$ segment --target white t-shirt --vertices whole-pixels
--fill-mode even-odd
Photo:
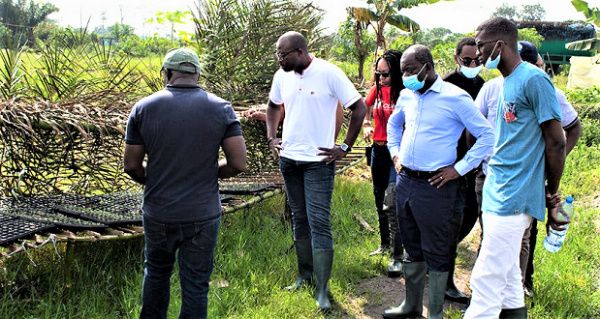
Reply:
[[[285,104],[285,119],[283,124],[282,149],[280,156],[295,160],[316,162],[322,160],[323,156],[315,155],[321,152],[318,147],[333,148],[334,142],[337,103],[338,99],[346,109],[362,97],[341,69],[327,61],[313,57],[311,64],[300,75],[294,71],[286,72],[281,69],[275,73],[269,97],[274,104]]]
[[[478,94],[475,100],[476,105],[495,131],[496,114],[497,110],[499,97],[503,90],[504,77],[500,76],[486,82],[485,83]],[[557,88],[556,89],[556,95],[559,102],[562,113],[561,127],[565,128],[569,127],[577,118],[578,114],[572,106],[567,100],[563,91]],[[483,161],[482,166],[483,172],[487,174],[487,164],[489,158]]]

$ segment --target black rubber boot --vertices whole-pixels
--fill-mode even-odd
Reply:
[[[453,211],[450,224],[449,245],[449,250],[450,254],[449,261],[449,274],[447,277],[447,283],[445,291],[445,298],[449,300],[465,304],[468,303],[468,299],[466,295],[461,292],[455,285],[454,280],[454,275],[457,253],[459,232],[462,224],[463,216],[462,212],[458,213],[454,212]]]
[[[392,258],[387,268],[387,275],[390,277],[397,277],[401,275],[403,270],[403,257],[404,253],[402,239],[396,211],[395,198],[395,183],[389,183],[385,193],[383,209],[388,215],[390,239],[392,246]]]
[[[428,293],[429,297],[428,314],[428,319],[443,319],[444,293],[446,288],[446,284],[448,276],[448,272],[441,272],[429,271],[429,280]]]
[[[311,242],[310,238],[305,240],[299,240],[295,241],[295,245],[297,257],[298,267],[298,276],[297,281],[292,285],[285,288],[289,290],[294,290],[299,288],[304,285],[312,285],[313,269],[313,259]]]
[[[404,266],[406,293],[405,300],[398,306],[384,310],[382,314],[383,318],[389,319],[412,318],[421,316],[423,304],[423,295],[425,280],[425,276],[427,272],[427,267],[425,262],[407,262]]]
[[[455,262],[455,258],[451,258],[449,264],[449,270],[447,278],[445,293],[445,298],[451,301],[464,304],[468,304],[469,298],[457,288],[454,282]]]
[[[389,252],[390,244],[390,237],[388,216],[383,207],[385,195],[385,188],[375,187],[375,185],[373,191],[375,199],[375,205],[377,210],[381,242],[380,247],[376,250],[370,253],[369,256],[384,254]]]
[[[313,249],[313,260],[316,289],[316,302],[321,311],[326,313],[331,311],[331,303],[328,295],[329,291],[328,282],[329,278],[330,278],[333,260],[333,249]]]
[[[523,306],[525,307],[510,309],[502,309],[499,316],[499,319],[527,319],[528,312],[527,311],[527,306]]]

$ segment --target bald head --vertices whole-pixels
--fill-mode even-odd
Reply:
[[[289,31],[284,34],[278,39],[278,47],[281,45],[285,46],[285,47],[301,49],[304,52],[308,52],[307,46],[307,42],[304,36],[297,32],[293,31]]]
[[[421,64],[423,64],[430,63],[433,68],[434,64],[433,57],[427,46],[419,44],[418,44],[410,46],[406,51],[405,49],[404,55],[410,55],[408,54],[414,55],[415,60]]]

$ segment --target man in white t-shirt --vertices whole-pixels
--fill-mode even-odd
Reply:
[[[360,132],[366,109],[363,99],[352,83],[340,69],[334,65],[309,54],[306,39],[298,32],[287,32],[278,39],[276,56],[281,67],[274,75],[266,115],[268,143],[275,157],[280,157],[279,163],[292,213],[293,233],[298,261],[299,275],[294,287],[312,282],[313,274],[315,279],[317,305],[324,312],[330,311],[331,305],[329,300],[327,283],[330,277],[333,259],[333,243],[330,220],[330,206],[334,183],[335,161],[341,159],[347,155]],[[345,140],[341,146],[335,145],[336,110],[338,99],[345,108],[352,110],[352,114]],[[285,103],[285,119],[283,123],[282,138],[276,137],[282,106]]]
[[[561,125],[565,133],[566,143],[566,154],[568,155],[578,141],[582,131],[582,127],[576,111],[573,107],[567,100],[563,91],[555,87],[556,94],[562,113],[562,118]],[[500,76],[485,83],[475,101],[476,105],[487,119],[493,128],[495,127],[497,105],[499,96],[502,92],[504,78]],[[520,265],[523,277],[524,285],[528,292],[532,290],[533,286],[532,278],[533,272],[533,253],[535,248],[537,235],[537,221],[534,219],[532,223],[525,233],[523,239],[520,260]],[[523,61],[536,65],[540,69],[544,70],[544,65],[542,57],[540,56],[536,47],[531,43],[527,41],[519,41],[519,53]],[[482,173],[477,178],[476,187],[476,191],[478,195],[479,204],[481,207],[481,194],[487,168],[487,159],[482,164]]]

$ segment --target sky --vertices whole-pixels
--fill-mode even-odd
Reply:
[[[160,11],[185,11],[195,7],[196,1],[189,0],[45,0],[58,7],[60,11],[49,17],[64,26],[82,27],[90,18],[89,26],[92,30],[97,26],[103,25],[108,26],[121,21],[134,27],[137,34],[144,35],[150,35],[156,32],[160,34],[167,34],[167,27],[144,23]],[[421,29],[430,29],[438,27],[443,27],[458,33],[464,33],[472,31],[504,3],[514,6],[519,10],[526,4],[541,4],[546,10],[545,21],[584,20],[583,14],[576,11],[570,0],[455,0],[453,1],[442,1],[429,5],[422,5],[409,9],[403,9],[400,13],[409,17],[421,25]],[[314,4],[325,10],[324,20],[322,26],[329,32],[335,32],[339,23],[346,18],[346,6],[366,6],[366,0],[312,0]],[[591,7],[600,7],[600,0],[586,0]],[[187,31],[192,31],[193,27],[189,26]],[[308,3],[310,0],[301,0]]]

